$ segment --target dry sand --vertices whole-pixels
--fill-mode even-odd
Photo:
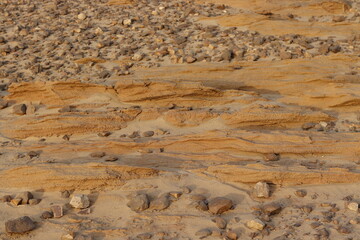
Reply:
[[[223,30],[232,27],[245,31],[257,31],[260,36],[273,35],[284,43],[291,57],[283,57],[269,50],[266,56],[257,58],[257,47],[250,44],[247,53],[240,58],[234,50],[233,59],[220,59],[210,50],[206,50],[210,56],[209,61],[198,61],[199,55],[194,55],[195,63],[188,55],[192,45],[184,47],[186,54],[153,58],[150,51],[145,53],[151,58],[134,61],[136,54],[117,58],[86,56],[68,59],[80,72],[68,71],[68,77],[57,79],[61,74],[52,68],[51,73],[34,75],[33,81],[10,74],[0,75],[0,83],[5,84],[0,94],[4,108],[0,110],[0,197],[30,191],[35,199],[42,199],[37,205],[23,204],[18,205],[5,201],[0,203],[0,239],[95,239],[277,239],[360,239],[360,216],[357,209],[351,211],[349,203],[357,206],[360,201],[359,183],[360,179],[360,96],[359,5],[356,1],[296,1],[240,0],[234,1],[209,0],[196,2],[209,6],[214,16],[191,15],[191,21],[203,27],[216,24]],[[220,229],[212,220],[217,216],[206,210],[210,201],[218,196],[232,200],[232,207],[219,215],[227,222],[225,229]],[[5,221],[28,215],[36,224],[36,228],[26,233],[14,234],[6,232]],[[299,54],[297,43],[285,40],[291,33],[313,39],[314,50],[302,49]],[[147,194],[151,208],[136,212],[127,207],[129,203],[140,198],[135,194]],[[69,203],[75,194],[85,194],[90,200],[90,206],[83,211],[72,207]],[[1,70],[8,74],[6,65],[20,58],[19,67],[27,57],[3,50]],[[137,7],[137,2],[112,0],[95,3],[116,9]],[[43,219],[41,215],[55,205],[63,206],[64,217]],[[258,182],[266,183],[270,191],[270,197],[259,197],[254,189]],[[91,71],[101,71],[119,66],[121,73],[99,77]],[[341,46],[341,51],[318,52],[321,46],[328,43]],[[18,104],[26,104],[27,110],[21,115],[14,112]],[[256,219],[261,222],[257,230],[248,226],[248,222]],[[264,210],[269,205],[279,208],[273,213]],[[1,19],[3,25],[9,19],[4,15]],[[118,26],[114,24],[103,23],[109,28]],[[221,43],[211,43],[222,49]],[[109,52],[118,46],[108,46]],[[154,207],[159,201],[164,207]],[[163,6],[161,1],[152,4]],[[298,190],[306,195],[300,197]]]

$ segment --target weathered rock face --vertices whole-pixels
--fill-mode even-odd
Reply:
[[[34,222],[27,216],[26,216],[12,220],[7,221],[5,224],[5,228],[6,232],[11,233],[25,233],[32,230],[36,228],[36,226]]]

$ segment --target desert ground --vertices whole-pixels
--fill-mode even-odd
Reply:
[[[0,0],[0,240],[35,240],[142,240],[243,239],[286,240],[360,240],[360,134],[360,3],[356,0],[129,0]]]

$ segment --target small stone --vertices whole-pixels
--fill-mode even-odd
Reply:
[[[247,227],[251,229],[258,230],[260,231],[264,229],[265,225],[266,224],[262,222],[262,221],[258,219],[255,219],[248,221],[246,224]]]
[[[142,240],[147,239],[151,239],[152,238],[152,234],[148,233],[144,233],[137,235],[137,239],[138,238]]]
[[[270,215],[278,214],[281,211],[282,207],[280,204],[276,203],[270,203],[265,205],[264,204],[263,208],[262,208],[265,214]]]
[[[233,231],[230,231],[226,233],[227,240],[228,239],[233,240],[237,240],[238,238],[237,233]]]
[[[85,195],[81,194],[77,194],[73,196],[70,202],[70,205],[75,208],[86,208],[90,206],[90,202],[89,198]]]
[[[189,198],[194,201],[205,201],[206,199],[207,198],[203,195],[199,194],[193,194],[192,196],[191,194]]]
[[[111,132],[110,132],[106,131],[108,132],[98,133],[99,138],[100,137],[107,137],[111,135]]]
[[[5,222],[5,226],[6,232],[11,233],[24,233],[32,230],[35,229],[36,226],[34,222],[28,216],[24,216],[16,219]]]
[[[137,61],[141,61],[144,57],[145,56],[141,53],[135,53],[132,58],[132,60]]]
[[[25,115],[26,113],[27,108],[25,104],[17,104],[19,105],[15,105],[13,108],[13,113],[19,115]]]
[[[83,13],[79,13],[81,14],[78,14],[77,18],[80,20],[84,20],[88,17]]]
[[[270,188],[268,184],[264,182],[260,182],[256,183],[256,184],[254,188],[254,193],[256,197],[261,198],[266,198],[270,197]]]
[[[70,192],[67,190],[65,190],[61,192],[61,197],[64,198],[69,198],[70,196]]]
[[[170,205],[170,201],[168,195],[164,195],[157,198],[155,200],[151,201],[150,206],[151,209],[154,210],[160,211],[165,209],[169,207]]]
[[[213,219],[213,221],[219,229],[225,229],[227,224],[226,220],[225,219],[220,217],[217,217]]]
[[[0,109],[3,109],[7,107],[8,106],[8,102],[2,99],[0,99]]]
[[[196,236],[200,239],[206,238],[207,237],[211,235],[211,231],[207,229],[202,229],[204,230],[199,230],[199,231],[195,233],[195,237]]]
[[[177,200],[178,199],[182,196],[182,193],[180,192],[170,192],[169,195]]]
[[[91,157],[96,158],[101,158],[105,156],[107,154],[104,152],[94,152],[90,154]]]
[[[229,199],[222,197],[217,197],[208,202],[209,212],[210,212],[214,214],[221,214],[229,210],[233,207],[233,202]]]
[[[276,161],[280,160],[280,154],[276,153],[269,153],[264,155],[264,160],[267,161]]]
[[[323,55],[328,53],[329,51],[329,45],[325,44],[324,44],[320,46],[318,50],[319,54],[322,54]]]
[[[316,123],[308,122],[310,123],[305,123],[302,125],[302,129],[304,130],[308,130],[314,128],[316,125]]]
[[[81,235],[76,235],[74,239],[75,240],[92,240],[93,238],[89,235],[85,235],[79,234]]]
[[[132,19],[127,19],[123,20],[123,25],[131,25],[132,23]]]
[[[127,137],[132,138],[136,138],[140,137],[140,136],[139,132],[135,131]]]
[[[306,190],[296,190],[295,193],[296,196],[301,197],[305,197],[307,194]]]
[[[344,234],[350,234],[351,232],[351,230],[349,228],[345,227],[339,227],[338,232]]]
[[[197,59],[195,57],[189,56],[187,57],[186,58],[186,62],[188,63],[192,63],[196,62]]]
[[[64,235],[61,237],[61,240],[73,240],[75,236],[75,234],[73,233],[69,233]]]
[[[0,200],[2,202],[10,202],[12,199],[13,198],[9,195],[5,195],[1,197]]]
[[[360,205],[356,202],[351,202],[347,204],[347,208],[350,210],[358,212],[359,206]]]
[[[323,228],[318,230],[317,229],[318,234],[323,237],[328,237],[329,235],[328,229],[327,231],[325,228]]]
[[[351,224],[356,225],[354,224],[359,224],[359,221],[360,219],[356,218],[357,219],[352,219],[348,222]]]
[[[290,59],[292,58],[292,54],[290,52],[284,51],[280,51],[280,55],[279,55],[281,60],[285,60]]]
[[[117,161],[118,159],[118,157],[114,156],[106,156],[104,160],[110,162]]]
[[[40,203],[41,199],[31,199],[28,201],[29,205],[36,205]]]
[[[12,199],[11,202],[14,206],[17,206],[21,204],[22,203],[22,199],[20,198],[14,198],[16,199]]]
[[[149,208],[149,200],[147,195],[145,194],[138,194],[131,198],[132,199],[128,202],[127,206],[132,210],[136,212],[144,211],[145,210]]]
[[[35,157],[38,157],[40,155],[39,152],[31,151],[30,152],[29,151],[27,155],[31,158],[31,159]]]
[[[44,211],[41,216],[42,219],[46,219],[53,218],[53,213],[49,211]]]
[[[56,218],[61,218],[63,215],[63,207],[59,205],[53,205],[55,206],[51,206],[51,210],[53,214],[53,217]]]
[[[318,222],[314,222],[309,225],[314,229],[322,225],[322,224]]]
[[[209,209],[207,203],[204,201],[196,201],[192,204],[194,204],[195,208],[201,211],[208,211]]]
[[[182,190],[184,194],[188,194],[191,193],[191,189],[188,187],[184,186],[183,188],[182,186]]]
[[[86,215],[91,213],[91,209],[89,208],[85,208],[87,209],[84,209],[78,212],[79,213],[77,214]]]
[[[154,135],[154,131],[147,131],[142,134],[144,138],[145,137],[152,137]]]
[[[107,70],[104,70],[99,73],[99,78],[103,79],[108,78],[111,76],[111,72]]]

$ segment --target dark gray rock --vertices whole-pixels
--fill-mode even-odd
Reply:
[[[35,224],[30,217],[26,216],[5,222],[5,229],[7,233],[24,233],[32,230],[36,228],[36,226]]]

